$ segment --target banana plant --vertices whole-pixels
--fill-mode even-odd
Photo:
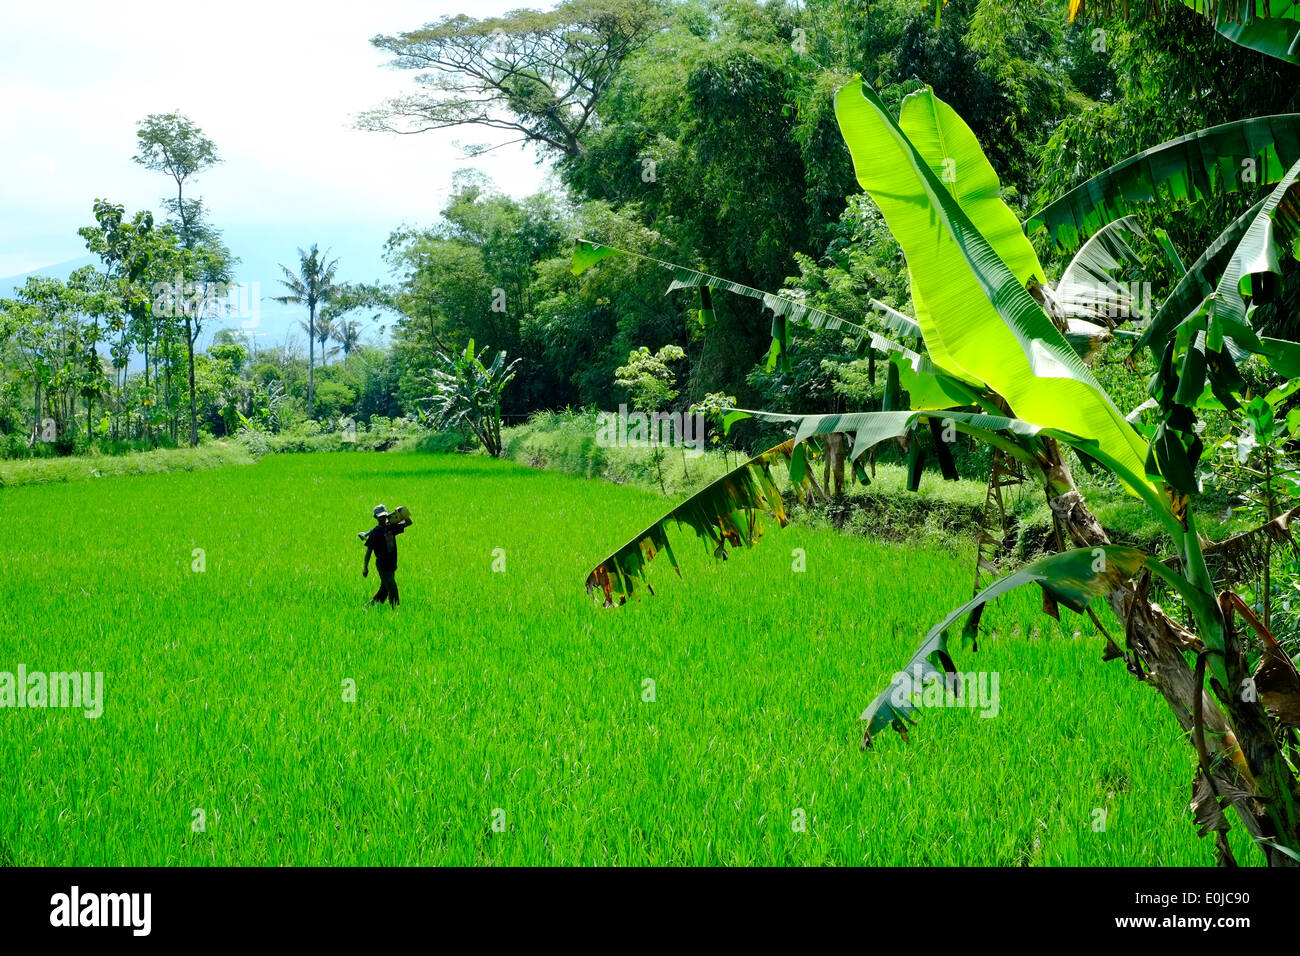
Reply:
[[[1287,378],[1298,371],[1294,343],[1265,339],[1250,328],[1254,310],[1275,289],[1281,255],[1295,251],[1300,117],[1276,117],[1185,137],[1112,168],[1021,224],[1001,199],[1000,182],[967,124],[928,88],[909,95],[895,119],[870,87],[855,78],[836,97],[836,116],[859,180],[904,250],[915,318],[880,312],[896,333],[920,338],[907,346],[796,301],[654,259],[673,273],[673,286],[720,290],[759,299],[775,313],[773,350],[788,351],[788,322],[849,333],[890,355],[890,385],[883,410],[827,415],[784,415],[736,408],[727,423],[751,416],[786,425],[793,435],[692,496],[595,566],[586,584],[607,606],[623,603],[648,578],[650,561],[662,551],[676,568],[668,536],[669,522],[688,525],[722,559],[730,546],[757,544],[764,515],[784,526],[788,518],[772,469],[780,464],[800,491],[812,482],[808,462],[829,434],[851,434],[854,473],[865,481],[862,461],[883,442],[905,441],[914,469],[930,446],[946,472],[941,448],[959,432],[990,444],[1042,481],[1055,521],[1071,546],[994,583],[929,631],[902,677],[879,693],[863,713],[865,747],[887,726],[902,732],[916,718],[915,691],[955,673],[946,633],[960,618],[973,647],[984,605],[1013,587],[1036,582],[1050,614],[1104,600],[1124,624],[1124,648],[1107,635],[1105,659],[1119,659],[1163,696],[1198,755],[1192,810],[1202,833],[1213,831],[1219,862],[1232,862],[1224,810],[1232,807],[1271,865],[1300,863],[1296,769],[1285,752],[1296,745],[1294,715],[1300,702],[1300,675],[1245,604],[1210,573],[1196,522],[1197,411],[1209,395],[1234,400],[1244,387],[1235,367],[1251,353]],[[1236,166],[1241,153],[1216,154],[1234,143],[1263,158],[1260,181],[1275,185],[1269,195],[1197,260],[1135,343],[1158,362],[1149,390],[1160,421],[1148,438],[1121,414],[1087,367],[1091,346],[1070,335],[1070,322],[1099,317],[1111,276],[1134,264],[1132,207],[1170,195],[1191,198],[1235,184],[1206,172]],[[1064,448],[1105,469],[1147,506],[1169,535],[1170,559],[1113,545],[1075,485]],[[1049,286],[1027,234],[1045,226],[1063,247],[1084,246],[1054,288]],[[1149,599],[1153,581],[1175,594],[1192,621],[1186,628]],[[573,264],[575,273],[620,250],[580,241]],[[1266,677],[1269,701],[1250,690]]]
[[[469,429],[492,457],[499,457],[502,451],[501,426],[501,404],[503,392],[513,379],[521,360],[517,359],[507,364],[505,350],[499,351],[489,366],[482,360],[489,350],[485,347],[476,353],[474,340],[470,339],[463,352],[434,353],[434,367],[420,378],[429,393],[421,400],[420,417],[438,429]]]

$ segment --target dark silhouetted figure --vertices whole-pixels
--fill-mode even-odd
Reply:
[[[363,564],[363,577],[368,576],[370,559],[373,554],[381,583],[378,591],[368,605],[389,603],[395,608],[400,602],[398,588],[395,579],[397,564],[397,551],[396,536],[404,532],[412,523],[410,519],[392,521],[386,508],[382,504],[373,509],[377,524],[366,536],[366,552]]]

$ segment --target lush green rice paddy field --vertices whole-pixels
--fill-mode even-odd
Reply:
[[[1101,640],[1066,611],[1059,626],[1041,614],[1037,592],[1011,594],[984,615],[989,637],[957,667],[999,674],[999,712],[990,719],[967,707],[928,711],[906,744],[892,732],[862,753],[859,714],[937,619],[970,595],[972,553],[964,541],[945,551],[886,544],[798,525],[769,532],[761,546],[717,565],[688,530],[676,542],[686,577],[655,566],[656,595],[611,611],[594,606],[582,586],[589,567],[666,508],[663,499],[642,491],[471,457],[362,453],[270,457],[254,465],[1,490],[0,671],[103,671],[103,715],[93,720],[72,709],[0,709],[0,862],[12,864],[776,864],[1207,865],[1213,856],[1188,819],[1192,755],[1158,697],[1101,657]],[[400,540],[402,609],[362,607],[378,580],[361,578],[362,549],[355,537],[379,502],[410,507],[416,523]],[[805,550],[806,572],[792,571],[794,548]],[[1233,830],[1241,860],[1255,859]]]

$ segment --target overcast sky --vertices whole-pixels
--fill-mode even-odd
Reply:
[[[202,174],[186,192],[201,196],[246,268],[261,268],[266,255],[243,253],[234,239],[254,235],[301,238],[294,244],[364,242],[374,261],[342,263],[340,279],[375,279],[381,239],[400,222],[431,223],[444,203],[454,169],[472,165],[484,170],[506,191],[519,196],[537,190],[547,173],[530,152],[511,145],[474,161],[464,159],[451,142],[486,140],[470,131],[400,136],[352,129],[354,115],[412,87],[410,72],[386,68],[386,57],[367,42],[372,35],[413,29],[448,13],[467,12],[479,18],[528,4],[522,0],[314,2],[279,0],[216,2],[1,0],[0,19],[0,276],[17,274],[86,255],[75,229],[90,222],[96,197],[157,211],[171,180],[134,164],[136,123],[148,113],[178,110],[193,119],[216,144],[224,163]],[[277,261],[292,261],[291,245]]]

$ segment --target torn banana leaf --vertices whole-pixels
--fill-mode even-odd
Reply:
[[[1111,545],[1105,547],[1077,549],[1047,556],[992,584],[933,627],[906,665],[862,713],[861,719],[867,722],[863,739],[864,746],[869,746],[872,738],[889,725],[903,733],[917,710],[912,698],[928,682],[956,673],[947,649],[947,632],[956,621],[998,597],[1025,584],[1037,583],[1054,604],[1062,604],[1081,614],[1091,601],[1117,588],[1143,568],[1156,563],[1144,553],[1134,548]]]
[[[1158,354],[1162,353],[1175,328],[1196,311],[1199,305],[1214,292],[1214,287],[1244,234],[1259,212],[1268,197],[1264,197],[1224,229],[1185,273],[1173,290],[1165,299],[1147,327],[1134,345],[1134,352],[1148,346]]]
[[[954,410],[902,410],[801,415],[738,409],[724,415],[724,430],[728,431],[736,421],[748,418],[795,425],[795,444],[814,436],[839,432],[854,433],[854,442],[849,457],[854,462],[880,442],[906,435],[921,422],[934,422],[972,436],[1005,452],[1035,470],[1033,439],[1050,438],[1074,449],[1081,457],[1098,461],[1123,481],[1138,489],[1176,542],[1182,530],[1157,491],[1141,483],[1139,473],[1132,471],[1127,463],[1110,455],[1097,441],[1058,429],[1041,427],[1018,419],[981,412]]]
[[[1258,303],[1272,299],[1280,282],[1282,254],[1295,256],[1300,236],[1300,163],[1299,159],[1262,202],[1251,209],[1254,214],[1225,263],[1215,288],[1189,317],[1174,329],[1176,343],[1194,342],[1198,348],[1219,355],[1231,347],[1265,357],[1278,373],[1288,378],[1300,375],[1300,343],[1256,335],[1253,316]],[[1227,385],[1242,386],[1235,374],[1236,360],[1229,363],[1217,358],[1211,371],[1219,371],[1219,392]],[[1179,402],[1186,400],[1188,392],[1200,390],[1195,381],[1186,389],[1180,389]],[[1233,376],[1231,383],[1222,379],[1223,374]]]
[[[1205,129],[1167,141],[1119,162],[1031,215],[1023,225],[1028,236],[1045,227],[1060,248],[1071,251],[1103,226],[1133,211],[1137,205],[1160,201],[1199,201],[1215,193],[1229,193],[1277,182],[1300,157],[1300,114],[1292,113],[1246,119]]]
[[[1235,581],[1263,574],[1271,555],[1271,549],[1265,546],[1269,541],[1288,548],[1293,555],[1300,556],[1300,546],[1291,529],[1292,524],[1300,520],[1300,504],[1283,512],[1275,518],[1255,527],[1204,545],[1203,554],[1207,562],[1216,572],[1214,579],[1217,587],[1231,586]]]
[[[1083,245],[1063,272],[1052,293],[1066,318],[1110,326],[1126,320],[1150,318],[1143,310],[1149,303],[1133,297],[1133,286],[1127,282],[1127,274],[1141,268],[1142,261],[1132,241],[1146,238],[1133,216],[1127,216],[1106,225]]]
[[[1265,649],[1252,680],[1261,702],[1284,725],[1300,729],[1300,675],[1295,664],[1271,635],[1264,634]]]
[[[605,607],[624,604],[639,582],[654,594],[647,575],[647,565],[660,551],[666,555],[672,567],[680,573],[680,568],[669,544],[667,526],[669,521],[688,526],[709,545],[715,557],[726,558],[727,547],[752,546],[762,536],[761,515],[768,514],[783,528],[788,522],[782,495],[772,476],[771,466],[780,462],[793,466],[796,458],[806,462],[803,449],[796,455],[794,441],[786,441],[749,460],[684,501],[598,564],[587,577],[586,588],[592,596],[599,590]],[[805,468],[791,482],[805,496],[811,491],[811,481]]]
[[[840,331],[854,336],[875,348],[886,351],[902,347],[859,324],[805,304],[789,296],[777,295],[677,264],[583,239],[576,239],[572,270],[575,276],[610,255],[625,255],[655,264],[667,270],[673,277],[666,292],[687,288],[699,288],[703,295],[714,289],[757,300],[773,314],[772,334],[773,340],[768,363],[769,371],[789,350],[788,323],[792,321],[815,330]],[[918,339],[922,336],[916,320],[873,298],[870,302],[885,326],[903,335]],[[701,322],[706,328],[713,321],[712,298],[702,299]]]
[[[899,334],[918,340],[922,339],[922,334],[919,323],[909,316],[876,299],[872,298],[869,303],[881,314],[887,327]]]
[[[946,681],[956,674],[956,668],[948,651],[946,631],[931,634],[912,656],[903,670],[896,673],[887,687],[874,699],[860,717],[867,722],[863,737],[863,747],[869,747],[873,738],[883,729],[891,726],[907,741],[907,725],[917,723],[918,701],[926,686],[934,681]]]
[[[793,440],[797,445],[814,436],[836,433],[852,434],[854,439],[849,458],[855,461],[883,442],[909,434],[920,424],[932,422],[942,425],[951,424],[955,430],[989,440],[1001,447],[1005,440],[999,441],[996,433],[1004,431],[1016,436],[1032,437],[1043,433],[1042,429],[1018,420],[976,412],[964,412],[952,410],[902,410],[799,415],[740,409],[729,411],[724,420],[724,428],[728,430],[735,422],[746,418],[795,425],[797,430]],[[1024,450],[1017,448],[1012,452],[1023,459],[1029,457]],[[1062,436],[1077,441],[1075,436]]]

